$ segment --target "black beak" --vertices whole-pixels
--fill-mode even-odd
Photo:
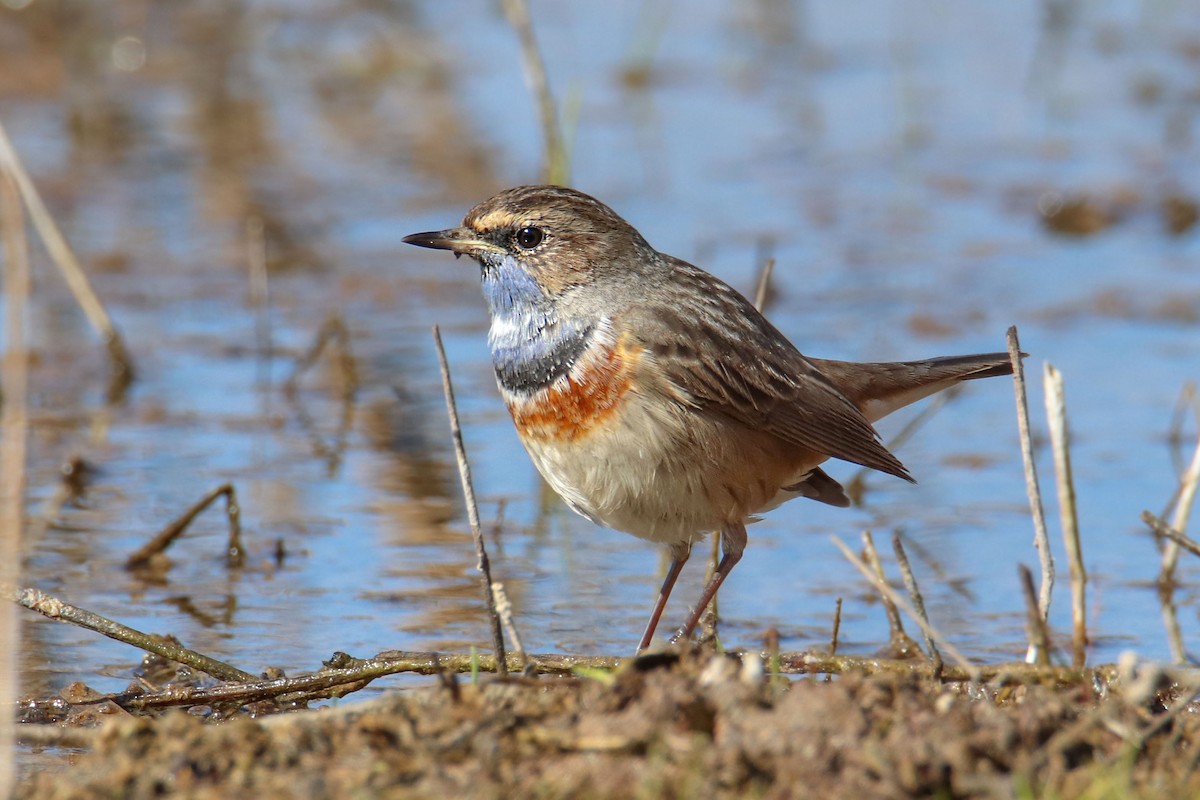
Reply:
[[[408,244],[434,249],[447,250],[459,255],[466,255],[477,257],[487,251],[503,251],[500,247],[493,243],[480,238],[469,228],[462,226],[439,231],[416,233],[404,237],[402,241]]]

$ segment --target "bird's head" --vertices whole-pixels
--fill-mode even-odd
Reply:
[[[622,280],[658,256],[636,229],[601,202],[588,195],[566,187],[541,185],[517,187],[503,191],[471,209],[459,227],[405,236],[404,243],[454,252],[456,256],[467,255],[480,263],[485,280],[532,280],[547,298],[554,298],[580,286],[611,278]]]

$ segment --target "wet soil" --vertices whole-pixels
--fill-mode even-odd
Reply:
[[[444,678],[431,687],[389,694],[367,703],[254,719],[244,716],[216,724],[183,712],[107,720],[71,766],[35,775],[17,794],[27,798],[187,796],[205,798],[250,797],[949,797],[972,798],[1047,797],[1200,797],[1200,718],[1164,711],[1170,690],[1135,680],[1122,692],[1100,686],[942,684],[898,675],[848,675],[790,681],[764,674],[759,660],[698,653],[682,659],[642,660],[612,675],[566,678]]]

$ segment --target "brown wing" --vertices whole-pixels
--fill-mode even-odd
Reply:
[[[717,278],[685,262],[664,255],[669,272],[659,284],[646,287],[639,301],[630,305],[623,315],[654,359],[662,375],[686,401],[702,412],[724,415],[752,429],[763,430],[797,447],[855,463],[913,481],[902,463],[880,443],[878,435],[864,415],[741,295]]]

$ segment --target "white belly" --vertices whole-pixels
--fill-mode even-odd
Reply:
[[[780,464],[777,442],[750,431],[739,437],[717,434],[713,422],[688,409],[661,401],[649,404],[641,394],[630,393],[620,413],[605,426],[571,442],[525,438],[524,445],[544,478],[572,509],[595,522],[660,544],[690,543],[727,524],[744,521],[752,514],[772,507],[795,495],[779,489],[812,467]]]

